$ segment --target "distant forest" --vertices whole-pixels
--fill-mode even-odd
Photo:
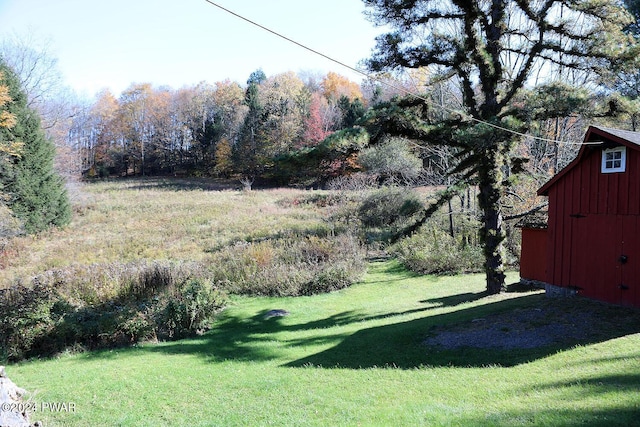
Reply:
[[[358,84],[336,73],[329,73],[325,76],[307,75],[302,78],[291,72],[268,77],[259,70],[251,74],[245,86],[229,80],[212,84],[204,83],[175,90],[164,87],[156,88],[149,84],[133,84],[118,97],[107,91],[99,93],[94,103],[77,114],[69,130],[68,143],[78,153],[82,175],[89,178],[96,177],[169,174],[227,177],[235,176],[255,178],[278,175],[277,159],[297,151],[318,146],[330,134],[353,125],[365,114],[367,106],[381,96],[378,88],[370,87],[366,97]]]

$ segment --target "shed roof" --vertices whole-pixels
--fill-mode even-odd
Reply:
[[[539,229],[546,229],[548,224],[548,210],[544,209],[546,210],[542,210],[530,213],[521,218],[514,226],[518,228]]]
[[[623,145],[636,150],[640,150],[640,132],[637,132],[605,127],[593,126],[589,126],[585,134],[583,143],[590,143],[582,146],[576,158],[545,184],[537,191],[537,195],[548,195],[548,190],[561,178],[576,166],[587,153],[597,148],[612,146]]]

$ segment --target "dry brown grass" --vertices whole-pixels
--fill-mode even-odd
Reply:
[[[229,190],[209,190],[213,185],[194,185],[190,181],[150,179],[84,184],[79,189],[81,196],[75,198],[74,217],[70,225],[63,229],[56,229],[39,235],[15,238],[7,245],[2,253],[0,276],[0,287],[7,287],[17,280],[24,280],[50,270],[83,265],[159,261],[182,261],[206,263],[217,250],[239,241],[253,241],[291,233],[316,234],[327,228],[326,212],[316,206],[298,205],[289,201],[307,194],[304,190],[280,189],[248,192]]]
[[[252,295],[293,296],[328,292],[349,286],[361,278],[365,270],[364,252],[358,240],[349,233],[336,232],[325,209],[310,203],[298,203],[314,194],[298,190],[238,191],[213,189],[208,185],[197,185],[179,180],[133,180],[88,184],[80,188],[82,197],[74,198],[75,218],[69,227],[50,231],[36,236],[15,238],[4,246],[0,288],[11,289],[0,293],[0,318],[9,319],[0,325],[0,360],[55,354],[69,347],[100,348],[159,337],[178,337],[209,328],[214,314],[224,306],[227,293]],[[201,319],[194,323],[193,314]]]

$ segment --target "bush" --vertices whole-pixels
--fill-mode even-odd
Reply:
[[[381,144],[370,146],[361,151],[358,158],[359,162],[363,165],[368,172],[380,177],[384,181],[399,181],[404,183],[408,183],[416,180],[420,175],[422,171],[422,160],[415,154],[411,150],[407,141],[399,138],[393,138]]]
[[[184,287],[173,293],[159,313],[157,331],[163,336],[175,339],[191,335],[195,332],[199,334],[209,329],[215,314],[224,308],[225,302],[224,295],[210,283],[197,280],[190,280]]]
[[[341,175],[334,178],[329,181],[326,186],[328,190],[335,191],[364,191],[379,187],[378,186],[378,180],[376,175],[360,172],[347,175]]]
[[[280,239],[249,243],[243,242],[224,249],[217,253],[212,261],[211,273],[214,280],[231,293],[252,295],[283,296],[307,295],[336,290],[350,285],[359,279],[365,271],[365,254],[356,239],[348,235],[324,237],[312,236],[303,237],[290,236]]]
[[[5,289],[0,292],[0,332],[1,356],[2,360],[20,360],[26,352],[29,351],[40,337],[49,333],[57,319],[56,312],[52,313],[52,309],[58,297],[54,289],[48,285],[35,282],[32,288],[18,286],[11,289]]]
[[[373,193],[364,200],[361,204],[358,211],[359,217],[365,227],[382,227],[392,225],[409,218],[421,210],[423,205],[416,193],[406,188],[387,187],[379,190]]]
[[[14,361],[30,357],[49,356],[70,349],[95,349],[134,344],[140,341],[161,338],[173,339],[201,333],[210,327],[216,314],[225,306],[226,297],[208,281],[186,277],[180,267],[172,269],[169,264],[154,263],[132,266],[117,265],[112,269],[121,272],[119,276],[111,276],[112,281],[120,283],[119,289],[103,282],[111,292],[106,292],[104,288],[90,293],[86,284],[79,292],[68,292],[79,279],[67,271],[53,271],[34,278],[30,285],[17,284],[11,289],[2,291],[0,298],[0,342],[2,346],[1,359]],[[106,279],[103,275],[108,269],[104,266],[103,271],[92,278]]]
[[[428,227],[410,238],[405,239],[399,242],[392,248],[392,252],[402,264],[412,271],[423,274],[455,274],[482,271],[484,259],[482,252],[482,248],[478,245],[463,244],[458,242],[446,232],[432,227]]]

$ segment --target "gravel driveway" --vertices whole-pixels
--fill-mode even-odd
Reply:
[[[546,299],[536,307],[521,308],[472,320],[468,322],[434,327],[429,332],[429,336],[425,341],[425,345],[448,349],[452,349],[464,347],[504,349],[527,349],[560,344],[576,344],[593,340],[608,339],[632,333],[640,333],[640,310],[604,304],[576,297],[565,299]]]

